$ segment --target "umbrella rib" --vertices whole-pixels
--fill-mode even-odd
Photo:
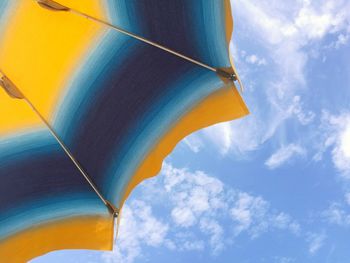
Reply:
[[[119,209],[115,207],[112,203],[107,200],[98,189],[90,177],[81,166],[65,144],[54,130],[48,122],[37,109],[33,104],[10,80],[3,72],[0,68],[0,86],[4,88],[4,90],[8,93],[10,97],[19,99],[23,99],[28,105],[35,113],[45,125],[67,155],[95,192],[102,201],[107,207],[109,211],[113,214],[114,217],[117,217],[119,213]]]
[[[71,160],[95,192],[102,201],[113,214],[114,216],[118,216],[119,211],[120,210],[115,207],[105,198],[104,198],[102,194],[92,180],[85,170],[84,170],[76,159],[52,127],[36,108],[25,96],[24,99],[25,101],[29,106],[38,116],[44,123],[61,147]]]
[[[103,25],[109,27],[114,30],[126,35],[143,42],[172,54],[190,62],[217,73],[219,75],[232,81],[233,82],[238,80],[242,90],[242,86],[241,83],[237,76],[237,74],[233,68],[234,73],[228,72],[222,69],[213,67],[194,59],[161,45],[157,43],[135,34],[114,25],[110,23],[100,19],[92,16],[80,11],[60,4],[52,0],[36,0],[39,5],[50,10],[55,11],[60,11],[69,12],[83,17]]]

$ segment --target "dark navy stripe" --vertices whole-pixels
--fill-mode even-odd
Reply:
[[[129,48],[133,49],[132,56],[128,57],[120,68],[120,53],[110,54],[114,57],[106,67],[105,72],[96,81],[90,84],[96,86],[97,93],[90,97],[76,117],[72,118],[74,122],[70,129],[70,137],[67,141],[69,147],[74,155],[101,190],[106,182],[107,170],[110,166],[110,158],[117,152],[123,156],[124,143],[130,141],[130,135],[136,136],[138,124],[146,118],[150,108],[160,104],[162,99],[172,85],[177,79],[190,72],[196,70],[202,71],[202,69],[159,49],[135,41],[133,45],[128,42]],[[175,97],[177,90],[172,90]],[[184,87],[178,86],[177,89],[181,90]]]
[[[82,176],[72,162],[61,149],[59,145],[50,143],[43,147],[39,148],[35,148],[35,142],[33,142],[33,148],[4,162],[0,162],[0,211],[3,213],[10,209],[18,207],[25,207],[25,205],[37,200],[46,200],[52,198],[57,198],[61,196],[66,196],[72,194],[85,194],[91,196],[95,194]]]
[[[180,53],[214,67],[228,67],[228,48],[225,42],[220,48],[225,51],[227,58],[219,63],[221,59],[221,54],[216,54],[217,58],[213,58],[209,53],[213,51],[211,46],[213,42],[222,44],[222,39],[226,42],[226,38],[225,34],[220,35],[220,39],[216,39],[215,33],[209,30],[219,31],[224,29],[215,27],[217,21],[220,21],[219,25],[225,28],[225,12],[217,13],[217,10],[224,10],[223,6],[224,0],[216,0],[208,5],[207,0],[146,0],[142,1],[136,0],[115,0],[116,3],[113,4],[114,10],[111,10],[113,22],[114,23],[125,29],[176,51]],[[214,41],[208,41],[209,38],[214,39]],[[213,14],[209,18],[208,14]],[[212,8],[214,6],[219,9]],[[211,8],[213,10],[205,10]]]
[[[194,35],[193,34],[194,30],[200,30],[195,27],[193,14],[191,11],[191,1],[186,0],[168,1],[149,0],[147,1],[134,1],[133,5],[137,6],[136,11],[136,15],[140,30],[145,37],[157,43],[159,43],[169,48],[177,51],[183,54],[204,62],[205,63],[209,61],[203,61],[203,60]]]

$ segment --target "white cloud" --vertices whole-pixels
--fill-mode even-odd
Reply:
[[[231,215],[233,220],[237,223],[235,227],[235,234],[237,235],[241,233],[242,231],[251,230],[251,235],[253,238],[258,236],[260,233],[265,231],[268,226],[264,219],[267,213],[269,208],[269,204],[264,200],[260,197],[254,197],[246,193],[239,193],[235,206],[231,210]]]
[[[325,111],[324,110],[322,117],[322,123],[320,129],[322,133],[322,137],[321,142],[318,146],[318,153],[314,156],[314,160],[318,161],[322,159],[323,154],[327,149],[331,148],[332,154],[332,159],[335,167],[340,173],[344,178],[350,179],[350,113],[348,112],[338,115],[332,115]]]
[[[287,229],[297,236],[300,235],[301,227],[298,223],[291,218],[291,216],[285,213],[281,212],[282,213],[277,214],[271,219],[272,223],[276,228],[281,229]]]
[[[192,134],[184,139],[183,141],[190,149],[192,151],[195,153],[198,153],[203,147],[203,142],[200,138],[200,137],[195,134]]]
[[[292,159],[293,158],[297,156],[303,156],[306,154],[306,150],[299,145],[294,144],[290,144],[286,146],[283,146],[274,153],[269,158],[265,163],[266,166],[270,169],[274,169],[281,166]]]
[[[204,134],[205,138],[210,140],[213,144],[217,146],[220,152],[220,153],[224,155],[228,153],[231,148],[234,141],[238,141],[239,137],[234,137],[234,132],[231,126],[231,123],[227,122],[211,126],[207,128],[202,131],[202,134]]]
[[[213,251],[213,254],[217,254],[223,250],[225,246],[223,239],[224,231],[223,226],[219,225],[221,224],[214,219],[204,218],[200,220],[200,230],[204,233],[210,235],[210,245]]]
[[[322,214],[322,215],[326,220],[328,223],[340,226],[346,227],[350,226],[350,213],[347,212],[343,206],[338,203],[332,203],[327,210],[325,210]]]
[[[297,118],[301,125],[306,125],[310,123],[314,120],[315,115],[314,112],[310,111],[306,111],[304,108],[304,105],[302,104],[300,96],[296,95],[297,96],[294,96],[291,104],[287,110],[286,119],[291,116],[293,116]]]
[[[245,231],[254,239],[269,228],[287,229],[295,235],[298,230],[299,224],[292,220],[289,215],[282,213],[271,211],[269,203],[261,197],[253,195],[233,189],[227,189],[222,182],[199,171],[193,173],[189,172],[185,169],[178,169],[168,165],[164,165],[164,175],[165,173],[164,185],[167,192],[172,196],[171,200],[173,205],[172,212],[173,219],[176,224],[183,227],[193,226],[197,222],[213,222],[205,218],[216,219],[218,215],[230,217],[233,221],[234,234],[237,236]]]
[[[250,55],[248,55],[245,57],[245,61],[250,64],[256,65],[260,66],[268,64],[267,63],[265,58],[261,58],[258,56],[254,54]]]
[[[178,226],[186,227],[193,226],[196,222],[196,218],[192,211],[192,210],[187,207],[175,207],[171,212],[172,219],[174,220],[175,224],[180,225]]]
[[[334,48],[338,49],[342,46],[346,45],[349,41],[350,37],[350,28],[349,26],[348,32],[345,34],[340,34],[337,39],[335,43],[333,43]],[[332,44],[331,45],[332,47]]]
[[[172,232],[171,235],[171,241],[173,245],[173,249],[171,250],[182,251],[202,251],[206,248],[208,244],[207,240],[202,239],[198,237],[192,232],[187,230],[188,231],[179,231],[184,229],[180,228],[176,228],[174,227]]]
[[[324,244],[327,237],[325,233],[309,233],[307,239],[308,244],[309,242],[309,253],[312,255],[316,254],[322,247]]]
[[[225,155],[233,151],[241,155],[247,152],[253,151],[257,149],[264,139],[260,136],[264,135],[260,131],[261,127],[265,126],[264,121],[254,114],[251,114],[244,118],[230,122],[218,124],[205,129],[202,132],[204,138],[212,142],[213,145],[217,147],[221,154]]]
[[[221,180],[208,175],[201,171],[192,172],[186,169],[179,169],[165,163],[161,175],[142,183],[139,187],[140,195],[144,201],[134,199],[123,208],[119,234],[114,253],[104,253],[104,260],[109,263],[120,262],[131,263],[141,257],[148,258],[143,249],[149,247],[161,248],[178,251],[196,251],[209,250],[213,255],[217,255],[233,243],[235,239],[242,235],[246,235],[253,240],[270,230],[286,231],[295,236],[299,236],[300,226],[289,214],[272,209],[271,204],[262,197],[258,196],[225,186]],[[153,207],[157,207],[157,211],[164,211],[161,216],[153,214]]]
[[[329,32],[338,31],[338,29],[344,21],[343,10],[339,10],[333,3],[337,1],[331,2],[327,1],[317,10],[309,1],[305,1],[303,6],[295,19],[294,24],[299,30],[305,34],[307,38],[312,39],[319,39],[325,36]]]
[[[349,192],[345,194],[345,199],[346,203],[350,206],[350,192]]]
[[[197,241],[199,240],[192,241],[184,240],[184,241],[180,249],[183,249],[185,251],[203,251],[205,247],[205,243],[202,241]]]
[[[232,219],[238,224],[234,225],[235,236],[241,234],[241,232],[246,231],[253,240],[258,237],[263,233],[271,229],[275,229],[286,230],[290,231],[293,235],[299,235],[300,231],[300,225],[287,214],[282,212],[277,212],[271,209],[270,205],[267,201],[260,197],[255,197],[243,192],[239,192],[234,207],[230,210]]]
[[[335,165],[342,173],[348,177],[350,176],[350,118],[344,121],[348,122],[344,124],[344,129],[339,132],[339,136],[338,139],[336,146],[333,150],[333,160]]]
[[[142,256],[142,246],[159,247],[168,241],[165,238],[168,232],[169,226],[158,219],[153,215],[151,206],[141,201],[135,201],[130,204],[132,205],[124,205],[121,218],[119,235],[115,245],[113,252],[107,252],[102,255],[105,263],[115,263],[120,262],[131,263],[135,261],[138,257]]]
[[[350,14],[347,11],[350,3],[344,0],[308,1],[285,1],[280,4],[275,2],[272,6],[271,1],[263,0],[258,1],[256,0],[247,1],[239,0],[232,3],[239,16],[245,16],[249,21],[251,26],[255,31],[254,35],[262,38],[271,45],[289,44],[296,44],[295,47],[299,48],[308,44],[308,41],[313,41],[318,40],[324,37],[328,34],[340,33],[348,30]]]

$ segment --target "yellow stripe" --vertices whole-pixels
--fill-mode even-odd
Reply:
[[[11,237],[0,243],[0,262],[7,263],[22,263],[34,258],[55,250],[66,249],[83,249],[106,250],[112,250],[113,244],[113,222],[112,217],[92,216],[90,217],[78,217],[61,221],[50,223],[29,229]]]
[[[122,204],[123,204],[133,189],[144,180],[158,174],[161,168],[162,163],[164,159],[173,149],[179,141],[195,131],[217,123],[231,120],[245,116],[248,112],[248,111],[243,100],[235,88],[223,88],[208,97],[186,115],[180,119],[178,123],[174,125],[170,131],[159,141],[140,166],[128,185],[122,200]]]
[[[12,133],[20,131],[24,131],[42,125],[40,119],[36,116],[34,112],[31,111],[24,101],[10,98],[0,87],[0,138],[4,136],[10,135]]]
[[[82,60],[93,46],[104,29],[104,27],[86,19],[63,12],[53,12],[42,8],[34,1],[20,1],[15,13],[9,19],[7,28],[0,40],[0,67],[4,72],[22,91],[46,118],[49,118],[54,109],[67,81],[73,76],[74,71],[80,66]],[[94,12],[102,12],[102,8],[95,0]],[[76,0],[73,2],[85,3],[85,0]]]

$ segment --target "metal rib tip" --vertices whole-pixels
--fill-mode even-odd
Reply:
[[[117,218],[119,214],[120,210],[121,209],[116,208],[110,201],[106,200],[104,201],[106,201],[106,205],[109,210],[115,218]]]
[[[216,73],[221,76],[225,78],[229,79],[234,82],[235,81],[237,80],[237,76],[233,73],[228,72],[221,69],[216,69]]]
[[[68,11],[71,9],[67,7],[56,2],[52,0],[36,0],[38,4],[42,7],[52,11]]]
[[[5,74],[0,71],[0,85],[11,98],[18,99],[24,99],[24,97],[23,95],[16,86]]]

